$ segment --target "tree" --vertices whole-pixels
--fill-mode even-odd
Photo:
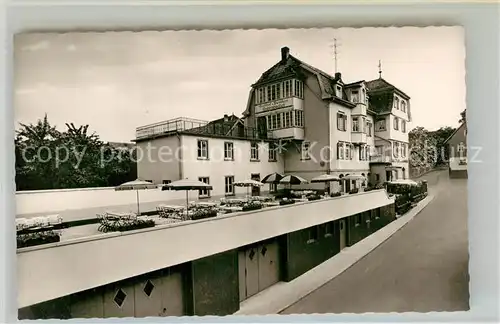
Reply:
[[[465,109],[460,113],[461,119],[460,117],[459,123],[464,123],[466,120],[466,109]]]
[[[15,139],[16,169],[16,190],[30,190],[114,186],[136,178],[136,164],[131,153],[121,151],[102,142],[97,134],[88,132],[89,125],[76,126],[72,123],[66,123],[66,130],[62,132],[57,131],[55,126],[51,126],[46,116],[34,125],[21,124]]]
[[[442,127],[436,131],[430,132],[430,135],[434,137],[436,144],[436,149],[438,153],[436,161],[436,166],[446,164],[449,159],[449,146],[444,143],[452,134],[455,130],[455,128],[447,126],[448,127]]]

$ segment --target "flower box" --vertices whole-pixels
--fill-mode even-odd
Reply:
[[[243,204],[242,211],[249,211],[262,209],[262,204],[253,202]]]
[[[21,234],[17,235],[17,248],[22,248],[26,247],[39,245],[60,242],[60,234],[53,231],[48,231],[46,232],[42,232],[30,234]]]
[[[205,219],[206,218],[215,217],[218,215],[218,211],[215,209],[199,209],[193,213],[190,218],[193,220]]]

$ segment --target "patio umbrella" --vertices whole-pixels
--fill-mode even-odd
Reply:
[[[342,180],[338,177],[331,174],[324,174],[322,175],[321,175],[312,179],[311,178],[311,183],[320,183],[334,181],[340,181]]]
[[[276,184],[285,176],[279,173],[275,172],[273,173],[268,175],[263,178],[261,182],[264,183]]]
[[[308,181],[298,176],[294,175],[288,175],[284,177],[278,182],[281,184],[288,184],[289,186],[293,185],[306,184],[308,183]]]
[[[162,187],[162,191],[165,190],[177,190],[175,191],[184,190],[186,191],[186,215],[188,215],[189,198],[188,194],[190,190],[212,190],[212,186],[203,182],[195,180],[183,179],[181,180],[175,181],[165,185]]]
[[[127,190],[134,190],[136,191],[137,203],[137,214],[140,215],[139,202],[139,190],[151,189],[155,189],[158,187],[157,186],[147,181],[143,181],[139,179],[135,179],[137,180],[127,182],[120,185],[116,187],[115,188],[116,191]]]
[[[245,180],[241,181],[238,181],[233,183],[234,186],[241,187],[247,187],[247,195],[249,195],[249,188],[252,187],[260,187],[264,185],[263,183],[255,180]]]

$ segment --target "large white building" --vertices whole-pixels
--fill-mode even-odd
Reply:
[[[182,118],[137,128],[136,144],[139,150],[145,152],[138,163],[138,177],[160,184],[184,178],[197,179],[210,183],[214,188],[210,195],[228,195],[236,193],[231,183],[239,180],[254,179],[259,180],[273,172],[298,175],[308,180],[321,174],[328,173],[343,177],[347,175],[366,175],[370,184],[382,183],[388,180],[408,177],[408,134],[411,117],[409,96],[382,78],[345,84],[339,72],[332,76],[309,65],[290,55],[288,47],[281,48],[281,59],[263,74],[251,88],[246,109],[241,119],[233,115],[209,122]],[[367,185],[353,181],[343,181],[341,190],[347,191],[354,186]],[[322,187],[322,185],[310,184],[301,187]],[[200,192],[200,196],[206,195],[206,192]]]

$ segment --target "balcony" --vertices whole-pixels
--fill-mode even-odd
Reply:
[[[290,127],[292,128],[286,128],[270,131],[271,134],[273,138],[278,139],[287,139],[300,140],[304,140],[304,128],[294,127]]]
[[[367,134],[363,132],[351,132],[351,142],[354,144],[366,144],[367,142]]]
[[[356,194],[297,203],[291,205],[271,207],[254,211],[238,212],[211,218],[161,225],[151,228],[120,233],[116,232],[74,239],[51,244],[21,249],[17,251],[18,283],[18,307],[20,308],[157,270],[180,264],[278,236],[394,203],[394,198],[389,198],[384,189]],[[214,235],[214,233],[224,233],[224,235]]]
[[[383,154],[378,154],[380,155],[376,155],[370,156],[370,163],[385,163],[389,164],[393,162],[392,156],[391,155]]]

